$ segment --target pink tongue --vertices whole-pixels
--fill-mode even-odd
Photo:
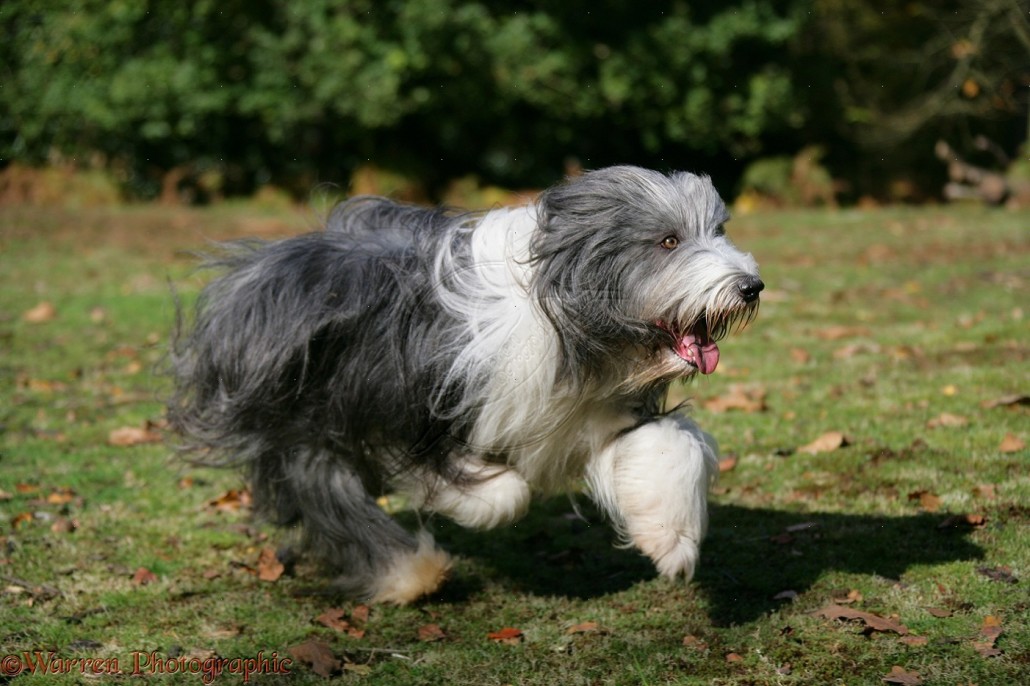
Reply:
[[[710,374],[715,371],[719,361],[719,349],[716,343],[710,340],[700,340],[692,334],[688,334],[679,341],[676,350],[677,355],[683,359],[694,364],[702,374]]]

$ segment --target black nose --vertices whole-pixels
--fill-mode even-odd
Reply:
[[[763,281],[756,276],[746,276],[738,284],[738,289],[745,302],[750,303],[754,301],[759,297],[759,293],[764,289],[765,285]]]

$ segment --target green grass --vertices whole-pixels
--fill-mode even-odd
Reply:
[[[578,518],[566,498],[543,501],[517,526],[489,533],[468,533],[439,520],[431,523],[438,540],[459,556],[452,578],[440,594],[410,608],[374,607],[360,639],[321,626],[314,619],[332,606],[353,612],[355,603],[322,592],[321,579],[304,564],[273,583],[252,574],[262,548],[276,545],[279,533],[252,523],[246,511],[217,512],[206,504],[241,483],[237,474],[183,467],[160,442],[119,448],[107,442],[111,430],[160,422],[167,383],[158,370],[175,313],[168,280],[189,300],[202,283],[185,251],[204,249],[206,240],[253,234],[288,235],[315,225],[311,215],[228,204],[204,211],[137,207],[114,210],[0,210],[0,655],[37,651],[71,659],[118,659],[121,671],[131,671],[134,654],[155,651],[162,657],[283,657],[308,639],[321,639],[345,666],[341,681],[391,684],[878,684],[894,664],[919,673],[926,684],[1015,685],[1030,671],[1030,453],[999,449],[1007,434],[1030,441],[1027,405],[986,407],[1001,396],[1030,393],[1026,302],[1030,277],[1030,215],[965,208],[779,213],[736,218],[729,233],[759,260],[768,288],[760,316],[748,330],[723,344],[720,371],[677,393],[694,397],[692,412],[737,462],[716,487],[700,570],[690,585],[658,580],[646,559],[613,547],[611,532],[585,502]],[[853,590],[862,596],[851,607],[898,620],[927,643],[909,646],[897,635],[811,614]],[[765,411],[710,412],[705,402],[728,394],[735,383],[765,392]],[[999,656],[983,658],[974,647],[987,616],[1000,620]],[[829,430],[846,433],[850,445],[814,456],[796,450]],[[257,683],[319,683],[325,679],[294,663],[288,675],[257,676]],[[41,323],[24,322],[23,314],[45,300],[57,315]],[[522,640],[511,646],[486,637],[505,626],[523,630]],[[965,418],[965,426],[929,428],[927,423],[945,412]],[[949,516],[983,515],[984,525],[939,527]],[[54,683],[80,683],[82,661],[72,663]],[[420,642],[418,629],[439,624],[445,640]],[[158,578],[138,586],[132,576],[142,566]],[[176,674],[167,681],[199,684],[201,676]],[[597,629],[567,633],[587,621]]]

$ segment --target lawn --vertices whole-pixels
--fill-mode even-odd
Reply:
[[[441,593],[411,607],[364,606],[326,591],[318,574],[303,562],[283,571],[273,559],[280,533],[252,520],[238,474],[189,467],[177,461],[163,430],[162,400],[169,382],[159,373],[174,318],[172,287],[188,302],[204,283],[190,254],[213,240],[247,235],[284,236],[317,226],[315,212],[226,203],[212,208],[0,209],[0,669],[25,672],[13,682],[81,683],[92,671],[148,674],[175,683],[203,683],[220,664],[223,683],[238,683],[249,668],[251,683],[322,683],[328,673],[346,682],[384,684],[1017,684],[1030,672],[1030,339],[1026,313],[1030,278],[1030,214],[962,207],[786,212],[739,216],[727,227],[733,239],[757,258],[768,286],[757,321],[725,344],[718,372],[674,393],[720,442],[724,458],[699,571],[690,584],[661,581],[635,552],[614,548],[611,531],[582,498],[541,501],[517,527],[475,534],[434,519],[426,524],[459,559]]]

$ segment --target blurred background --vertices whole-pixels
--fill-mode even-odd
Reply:
[[[634,0],[304,0],[4,0],[0,6],[0,203],[100,203],[148,200],[184,204],[210,203],[239,195],[302,201],[320,184],[334,184],[344,191],[386,193],[407,200],[477,205],[505,202],[513,191],[545,187],[567,173],[617,163],[708,172],[737,208],[925,202],[964,198],[994,204],[1030,206],[1030,4],[1025,0],[773,0],[662,2]]]

